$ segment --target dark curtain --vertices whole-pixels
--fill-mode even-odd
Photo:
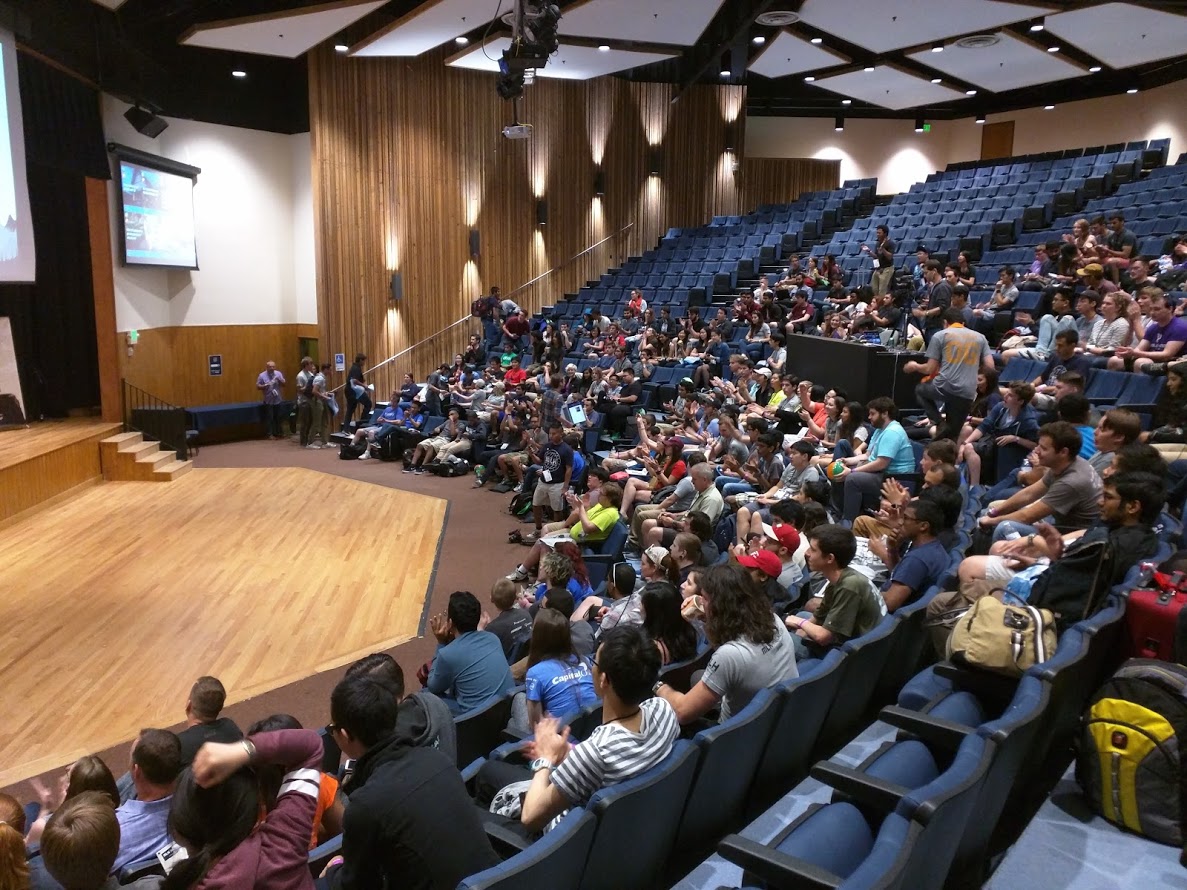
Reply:
[[[109,178],[98,94],[78,80],[20,52],[18,59],[26,149],[28,181],[36,254],[36,282],[32,284],[0,284],[0,316],[10,317],[26,412],[30,419],[65,416],[71,408],[88,408],[99,405],[98,358],[84,177]]]

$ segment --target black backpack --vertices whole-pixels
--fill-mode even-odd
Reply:
[[[532,508],[532,500],[535,487],[534,484],[531,489],[525,488],[524,490],[515,494],[512,499],[508,507],[509,514],[516,516],[524,516],[531,512]]]
[[[315,375],[309,374],[306,382],[301,394],[307,397],[312,397],[314,393],[314,379]]]
[[[1153,659],[1130,659],[1107,680],[1092,699],[1084,713],[1076,769],[1076,779],[1095,809],[1107,820],[1156,841],[1177,846],[1183,845],[1182,821],[1187,784],[1187,769],[1183,768],[1181,751],[1187,739],[1187,667]]]
[[[1077,541],[1066,548],[1061,558],[1035,579],[1027,600],[1028,605],[1049,610],[1055,614],[1057,629],[1061,633],[1073,624],[1096,613],[1103,606],[1112,582],[1116,558],[1116,554],[1106,529],[1096,528],[1088,531]]]
[[[340,444],[339,458],[342,460],[354,460],[359,458],[366,452],[367,446],[365,442],[357,445],[351,442]]]

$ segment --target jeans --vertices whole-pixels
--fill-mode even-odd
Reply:
[[[942,394],[933,381],[917,384],[915,391],[916,399],[928,418],[936,427],[936,438],[948,438],[955,441],[958,437],[962,426],[967,417],[972,404],[972,399]],[[945,413],[940,412],[940,403],[944,403]]]
[[[501,328],[492,316],[481,317],[485,344],[489,350],[489,348],[498,344],[501,337]]]
[[[883,481],[883,474],[870,472],[852,472],[841,480],[833,480],[831,497],[834,509],[841,514],[844,524],[851,525],[853,520],[865,509],[877,506],[880,499],[881,488]]]
[[[363,410],[361,415],[362,419],[369,417],[373,407],[372,402],[366,389],[362,387],[356,388],[349,384],[345,387],[346,409],[341,426],[342,430],[347,430],[355,415],[356,407],[361,406]]]
[[[752,492],[756,489],[750,484],[745,482],[729,482],[718,487],[723,497],[727,497],[746,492]],[[730,478],[728,477],[718,477],[721,478]]]
[[[302,446],[310,444],[311,435],[313,428],[312,405],[308,400],[298,404],[297,412],[298,416],[299,441]]]
[[[279,438],[282,434],[281,426],[282,422],[283,406],[279,404],[272,404],[264,403],[263,408],[263,413],[266,430],[266,434],[271,437],[275,437]]]
[[[834,446],[833,456],[837,459],[841,459],[854,456],[855,452],[852,443],[847,439],[842,439]]]
[[[1004,521],[995,526],[992,539],[994,543],[1005,540],[1012,540],[1016,537],[1024,537],[1036,533],[1035,527],[1027,524],[1013,521]]]

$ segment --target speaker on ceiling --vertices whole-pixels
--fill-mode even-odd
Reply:
[[[138,132],[151,138],[156,138],[168,127],[168,123],[162,118],[138,106],[134,106],[127,109],[124,115],[127,120]]]
[[[399,271],[392,273],[390,284],[390,299],[395,302],[401,301],[403,297],[402,275]]]

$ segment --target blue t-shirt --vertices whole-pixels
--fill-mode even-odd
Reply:
[[[399,408],[397,404],[393,403],[384,409],[380,417],[385,420],[394,422],[403,418],[404,414],[403,410]]]
[[[582,601],[593,593],[593,589],[587,584],[583,585],[577,578],[571,577],[566,587],[573,597],[575,607],[580,604]],[[538,601],[544,597],[548,585],[544,582],[537,584],[536,593],[536,600]]]
[[[575,449],[572,452],[572,479],[578,478],[585,468],[585,459],[582,453]]]
[[[1094,435],[1094,428],[1088,425],[1077,425],[1076,428],[1080,434],[1082,442],[1079,456],[1087,460],[1092,458],[1097,452]]]
[[[949,563],[949,554],[939,540],[934,540],[919,547],[912,546],[896,566],[889,579],[882,587],[883,592],[887,591],[893,583],[899,583],[909,588],[911,592],[907,602],[914,601],[933,585],[939,582],[947,570]]]
[[[869,462],[881,457],[888,457],[890,462],[885,472],[891,474],[907,474],[915,472],[916,462],[910,440],[899,421],[891,421],[883,429],[875,430],[871,438],[868,453]]]
[[[588,661],[575,657],[563,662],[557,659],[550,659],[532,666],[526,673],[526,696],[529,701],[540,702],[545,713],[558,717],[574,714],[587,706],[596,704],[599,700],[593,686],[592,674]]]

